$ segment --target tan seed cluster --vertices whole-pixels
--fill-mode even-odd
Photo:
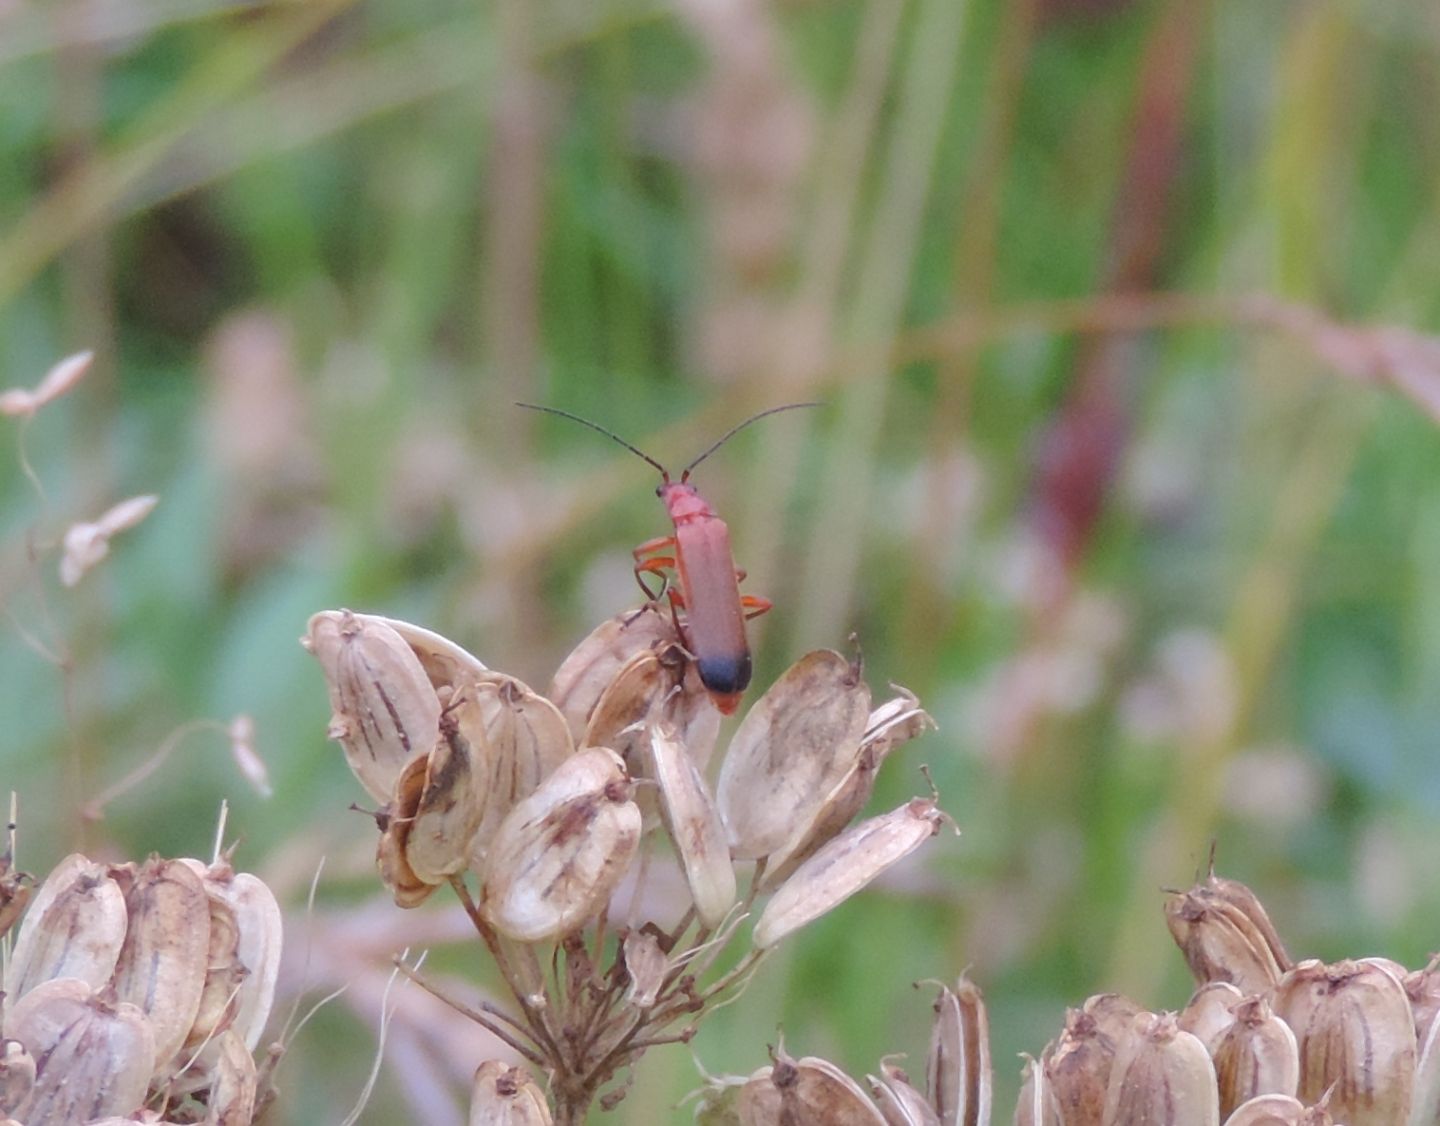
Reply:
[[[102,864],[75,853],[61,862],[42,883],[19,927],[4,983],[5,1005],[0,1023],[0,1117],[20,1123],[210,1123],[233,1126],[251,1123],[262,1097],[253,1051],[259,1041],[273,1000],[281,948],[281,915],[272,893],[256,876],[235,872],[228,863],[154,857],[142,863]]]
[[[851,825],[870,797],[878,769],[890,752],[934,724],[904,689],[875,708],[858,661],[824,649],[802,657],[752,707],[729,742],[713,788],[708,770],[723,719],[701,681],[670,615],[648,605],[601,623],[564,661],[543,696],[438,635],[408,623],[342,610],[316,613],[303,640],[324,671],[333,714],[329,729],[361,784],[377,802],[379,875],[399,907],[416,907],[443,884],[456,890],[510,987],[521,1016],[503,1020],[473,1014],[547,1074],[556,1107],[583,1105],[652,1043],[688,1039],[710,1003],[745,980],[768,949],[845,900],[932,837],[946,821],[932,798],[916,798],[893,811]],[[644,888],[627,891],[623,918],[612,901],[621,883],[672,862],[685,892],[634,914]],[[768,896],[737,965],[701,984],[763,896]],[[500,1106],[531,1105],[496,1089],[498,1073],[482,1069],[473,1100],[497,1121]],[[504,1081],[519,1092],[529,1080],[512,1076]],[[538,1121],[528,1108],[515,1121]]]

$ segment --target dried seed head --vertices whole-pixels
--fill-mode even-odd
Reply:
[[[253,1120],[257,1097],[257,1072],[255,1061],[239,1036],[233,1029],[227,1029],[216,1037],[214,1044],[214,1060],[207,1069],[209,1093],[207,1099],[207,1126],[249,1126]]]
[[[1211,1052],[1215,1068],[1221,1115],[1227,1116],[1248,1100],[1263,1094],[1295,1095],[1299,1077],[1299,1059],[1296,1038],[1287,1024],[1274,1014],[1262,995],[1239,1002],[1233,1010],[1234,1019]]]
[[[234,915],[238,932],[236,956],[243,973],[236,996],[236,1012],[232,1028],[241,1038],[247,1050],[253,1050],[260,1040],[272,1006],[278,977],[283,940],[283,919],[274,895],[262,880],[250,873],[235,873],[227,863],[207,869],[205,884],[207,894],[217,895],[225,901]]]
[[[150,513],[158,502],[158,496],[143,495],[130,498],[115,505],[93,522],[79,522],[67,529],[63,539],[63,552],[59,567],[61,582],[68,587],[74,587],[86,573],[108,555],[113,536],[138,524]]]
[[[1214,1070],[1209,1056],[1198,1039],[1180,1029],[1174,1014],[1142,1014],[1136,1018],[1134,1034],[1118,1047],[1107,1088],[1105,1109],[1101,1120],[1104,1126],[1219,1126],[1219,1113]]]
[[[1233,1009],[1245,998],[1240,990],[1228,982],[1217,981],[1208,983],[1197,989],[1179,1015],[1179,1027],[1200,1039],[1213,1056],[1216,1046],[1234,1021]]]
[[[930,730],[935,730],[938,726],[930,715],[921,708],[917,697],[907,689],[892,683],[891,688],[899,694],[871,711],[862,738],[862,747],[883,761],[894,749]]]
[[[328,734],[341,743],[352,772],[376,801],[389,802],[401,770],[411,759],[428,753],[437,739],[441,704],[417,654],[385,619],[344,611],[324,611],[311,617],[304,645],[320,661],[329,691],[333,714]]]
[[[638,653],[655,648],[663,648],[682,643],[670,616],[650,602],[638,609],[625,612],[604,622],[582,641],[562,663],[546,695],[562,711],[576,744],[582,743],[592,715],[601,697],[623,667]]]
[[[153,1032],[157,1066],[165,1066],[177,1054],[194,1024],[205,984],[210,942],[210,907],[200,876],[180,861],[152,858],[138,867],[124,897],[129,923],[112,980],[117,999],[134,1004],[148,1018]]]
[[[33,389],[12,388],[0,393],[0,415],[27,418],[34,415],[39,409],[65,394],[79,382],[93,361],[94,353],[88,350],[70,355],[53,366]]]
[[[782,848],[797,832],[797,827],[811,825],[825,800],[851,770],[858,756],[869,714],[870,695],[857,667],[836,652],[820,650],[808,654],[790,668],[749,711],[732,738],[722,767],[717,790],[719,806],[729,832],[732,851],[737,859],[760,859]]]
[[[1165,906],[1166,921],[1198,984],[1214,981],[1230,981],[1246,994],[1263,992],[1273,986],[1292,963],[1258,898],[1242,883],[1217,877],[1212,874],[1186,892],[1168,895]]]
[[[125,938],[126,918],[124,894],[106,867],[76,853],[61,861],[41,885],[19,930],[3,988],[13,1002],[41,982],[60,977],[77,978],[98,989],[110,979]]]
[[[867,1075],[865,1080],[887,1126],[941,1126],[941,1119],[922,1093],[912,1085],[907,1074],[900,1067],[882,1060],[880,1076]]]
[[[724,828],[704,780],[672,728],[660,723],[649,730],[649,773],[657,782],[662,820],[675,847],[701,924],[708,928],[718,927],[735,903],[736,881]]]
[[[600,912],[629,865],[639,843],[641,822],[639,810],[630,798],[632,787],[618,755],[605,748],[587,748],[570,757],[533,794],[516,804],[496,831],[483,866],[481,909],[495,928],[520,941],[537,942],[567,934]]]
[[[622,959],[628,979],[625,996],[626,1003],[640,1009],[648,1009],[654,1005],[668,969],[668,960],[655,935],[648,931],[632,930],[623,938]]]
[[[947,819],[932,799],[917,798],[888,813],[866,820],[833,839],[802,864],[771,898],[753,932],[753,943],[762,950],[831,910],[936,834]]]
[[[927,1062],[927,1089],[931,1102],[944,1126],[984,1126],[989,1122],[992,1102],[993,1072],[990,1056],[987,1012],[980,990],[962,975],[954,991],[943,987],[934,1005],[935,1013]]]
[[[36,1062],[24,1045],[13,1039],[0,1039],[0,1114],[8,1115],[20,1112],[30,1099],[36,1076]]]
[[[1404,990],[1387,969],[1348,960],[1329,965],[1309,959],[1290,970],[1274,990],[1272,1002],[1275,1012],[1290,1026],[1298,1040],[1300,1073],[1297,1095],[1303,1102],[1314,1103],[1330,1090],[1330,1111],[1348,1126],[1379,1126],[1404,1122],[1411,1108],[1416,1064],[1416,1048],[1413,1020]]]
[[[112,991],[94,992],[88,984],[69,977],[41,983],[10,1007],[6,1015],[6,1035],[22,1043],[36,1062],[36,1076],[28,1102],[14,1112],[26,1123],[82,1123],[110,1115],[130,1113],[142,1104],[157,1062],[156,1046],[150,1023],[135,1005],[116,1001]]]
[[[537,1085],[522,1069],[492,1060],[481,1064],[474,1076],[468,1126],[550,1126],[552,1119],[548,1105]]]
[[[1410,1122],[1414,1126],[1429,1126],[1440,1121],[1440,1022],[1431,1022],[1426,1037],[1420,1044]]]
[[[1289,1095],[1269,1094],[1255,1097],[1237,1107],[1226,1121],[1225,1126],[1299,1126],[1305,1113],[1305,1107],[1296,1099]]]
[[[209,911],[209,950],[203,969],[203,985],[195,1019],[188,1032],[181,1051],[181,1063],[186,1062],[199,1049],[231,1026],[238,1012],[239,991],[247,972],[239,957],[239,923],[227,900],[205,883],[203,866],[199,861],[182,861],[201,877]]]
[[[788,1126],[792,1123],[824,1123],[828,1126],[885,1126],[885,1119],[858,1084],[828,1061],[814,1057],[792,1060],[781,1050],[775,1053],[775,1066],[758,1070],[741,1090],[738,1107],[740,1120],[745,1126]]]

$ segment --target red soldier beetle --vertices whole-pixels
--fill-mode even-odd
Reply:
[[[667,594],[679,629],[694,659],[701,680],[721,714],[732,715],[751,679],[752,664],[744,622],[769,610],[773,604],[763,597],[740,594],[739,583],[746,573],[736,569],[727,525],[689,481],[690,472],[738,432],[761,418],[783,411],[821,405],[812,401],[768,408],[734,426],[684,468],[676,481],[662,464],[607,429],[587,419],[556,408],[524,403],[515,405],[569,419],[605,435],[658,470],[663,478],[656,490],[674,526],[674,534],[647,541],[633,550],[637,583],[652,602]],[[653,592],[645,580],[648,573],[661,579],[660,589]],[[673,569],[679,583],[671,584],[668,575]],[[683,625],[678,613],[685,612]]]

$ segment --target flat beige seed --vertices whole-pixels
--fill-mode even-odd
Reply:
[[[987,1011],[980,990],[962,975],[954,990],[943,988],[935,1003],[929,1052],[927,1058],[927,1091],[943,1126],[981,1126],[990,1120],[993,1095],[993,1070],[990,1057]]]
[[[494,674],[464,689],[446,711],[455,724],[452,736],[468,743],[477,768],[482,808],[472,847],[472,866],[479,867],[489,842],[502,820],[518,801],[530,795],[575,749],[566,721],[555,706],[514,678]]]
[[[754,946],[764,949],[834,908],[935,835],[946,818],[933,800],[916,798],[895,810],[860,823],[832,840],[803,863],[769,900],[753,933]]]
[[[734,856],[738,859],[760,859],[782,848],[797,833],[797,827],[812,824],[823,803],[851,770],[857,758],[869,715],[870,694],[857,666],[833,651],[821,650],[805,655],[783,675],[746,714],[729,745],[717,785],[718,805],[727,827]]]
[[[1437,1126],[1440,1122],[1440,1022],[1431,1022],[1425,1039],[1421,1042],[1416,1070],[1414,1096],[1408,1126]]]
[[[1233,1010],[1234,1019],[1211,1051],[1215,1069],[1222,1116],[1227,1116],[1242,1104],[1257,1096],[1265,1094],[1294,1095],[1297,1090],[1299,1075],[1298,1047],[1293,1032],[1271,1009],[1262,995],[1241,1001]]]
[[[148,1018],[153,1031],[158,1066],[165,1066],[179,1051],[195,1021],[205,983],[210,941],[210,908],[200,877],[180,861],[153,857],[139,867],[125,897],[129,923],[112,982],[119,1001],[132,1003]]]
[[[718,928],[736,901],[736,881],[724,827],[704,780],[672,728],[664,724],[653,726],[649,732],[649,773],[659,788],[661,818],[680,858],[681,866],[699,919],[706,928]]]
[[[126,920],[124,893],[105,867],[77,853],[63,859],[40,886],[18,931],[4,983],[4,992],[13,1002],[41,982],[59,977],[76,978],[98,988],[110,979],[125,938]]]
[[[1026,1055],[1021,1088],[1013,1120],[1013,1126],[1061,1126],[1060,1107],[1046,1075],[1043,1063]]]
[[[408,856],[408,838],[424,784],[427,762],[425,758],[415,758],[405,765],[397,781],[393,799],[375,818],[381,831],[377,847],[376,861],[381,880],[399,907],[408,909],[418,906],[432,893],[438,882],[424,880],[411,868]]]
[[[870,1092],[887,1126],[940,1126],[940,1118],[921,1092],[912,1085],[907,1074],[895,1065],[882,1061],[881,1075],[866,1075]]]
[[[1165,905],[1166,922],[1198,985],[1213,981],[1230,981],[1247,995],[1271,989],[1292,963],[1265,911],[1255,894],[1242,883],[1217,877],[1212,874],[1186,892],[1168,895]]]
[[[641,814],[630,796],[632,787],[618,755],[605,748],[589,748],[578,752],[560,766],[534,793],[517,804],[499,826],[484,862],[481,908],[489,922],[509,937],[526,942],[538,942],[571,932],[599,913],[630,864],[640,841]]]
[[[668,969],[668,960],[655,935],[647,931],[632,930],[625,937],[622,944],[622,954],[625,971],[629,980],[626,988],[625,999],[627,1004],[643,1010],[654,1006]]]
[[[37,1073],[30,1099],[18,1114],[28,1125],[84,1123],[107,1116],[131,1113],[142,1104],[156,1064],[156,1046],[150,1023],[135,1005],[116,1001],[111,990],[96,994],[86,983],[64,977],[39,984],[6,1011],[6,1034],[24,1044],[37,1063]]]
[[[670,615],[649,602],[643,606],[608,619],[588,635],[562,663],[546,695],[563,713],[577,746],[582,743],[592,714],[602,695],[622,668],[638,653],[653,648],[681,644]]]
[[[428,753],[437,738],[441,705],[436,691],[414,651],[394,628],[381,619],[344,610],[319,612],[311,618],[304,645],[319,660],[327,683],[333,715],[328,734],[341,743],[350,767],[364,788],[379,802],[388,802],[401,768],[414,757]]]
[[[1417,1044],[1424,1044],[1440,1010],[1440,955],[1436,955],[1424,969],[1407,974],[1402,981],[1411,1005],[1415,1025]]]
[[[789,1126],[793,1123],[823,1123],[827,1126],[885,1126],[884,1118],[859,1085],[828,1061],[814,1057],[791,1060],[783,1051],[778,1052],[775,1065],[756,1072],[741,1090],[738,1102],[739,1117],[744,1126]]]
[[[1300,1074],[1297,1098],[1312,1104],[1330,1091],[1329,1111],[1348,1126],[1390,1126],[1405,1122],[1411,1110],[1416,1062],[1413,1017],[1404,990],[1388,970],[1359,962],[1344,961],[1329,965],[1312,960],[1299,963],[1285,975],[1272,996],[1274,1011],[1293,1029],[1299,1049]]]
[[[1109,1079],[1102,1126],[1219,1126],[1220,1120],[1214,1070],[1208,1053],[1198,1039],[1180,1029],[1174,1014],[1143,1014],[1136,1018],[1135,1034],[1118,1048]]]
[[[1209,982],[1199,987],[1179,1015],[1180,1027],[1198,1038],[1213,1055],[1217,1045],[1234,1021],[1234,1009],[1245,997],[1231,982]]]
[[[228,902],[205,882],[199,861],[192,861],[192,870],[199,866],[209,910],[209,949],[204,968],[204,981],[196,1016],[182,1046],[180,1062],[185,1064],[195,1052],[232,1025],[238,1011],[239,991],[247,973],[239,957],[239,923]]]
[[[487,764],[476,760],[468,740],[447,737],[451,729],[446,716],[441,715],[441,736],[425,759],[424,779],[405,836],[405,859],[417,877],[427,883],[437,884],[466,867],[484,807],[481,791],[481,773]]]
[[[237,1011],[232,1028],[241,1038],[247,1050],[253,1050],[261,1038],[273,1004],[283,944],[283,919],[275,896],[263,881],[251,873],[231,871],[228,865],[212,868],[205,887],[223,897],[235,915],[238,929],[237,957],[244,970],[237,997]]]
[[[257,1097],[257,1071],[254,1060],[241,1039],[233,1030],[226,1030],[217,1037],[214,1062],[208,1070],[211,1080],[207,1103],[208,1111],[204,1120],[205,1126],[250,1126],[253,1119]]]
[[[491,1060],[481,1064],[474,1075],[468,1126],[550,1126],[552,1118],[547,1102],[533,1079],[520,1068]]]

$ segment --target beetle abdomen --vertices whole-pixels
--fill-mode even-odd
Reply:
[[[744,692],[750,682],[752,670],[751,655],[747,652],[735,654],[700,656],[697,660],[697,667],[701,681],[710,692],[720,694],[738,694]]]

